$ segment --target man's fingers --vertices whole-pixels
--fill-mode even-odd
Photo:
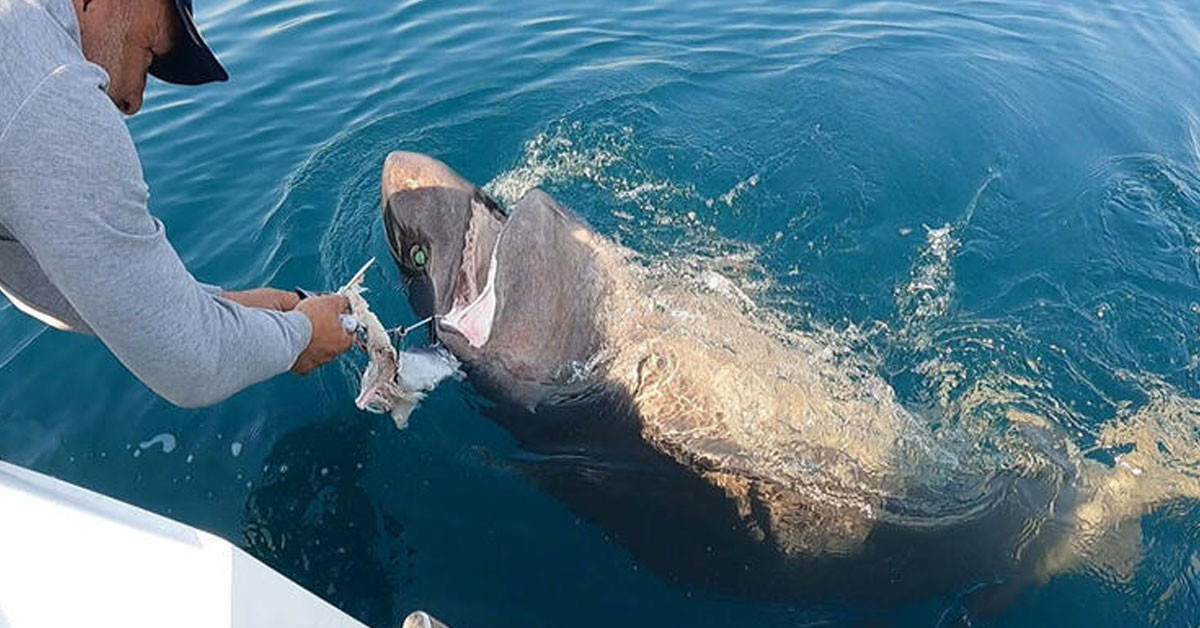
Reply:
[[[302,354],[293,370],[300,374],[305,374],[334,359],[353,345],[357,335],[347,331],[340,321],[340,315],[350,311],[349,299],[333,294],[308,297],[300,301],[296,308],[309,318],[312,325],[312,337],[308,346]]]
[[[281,291],[276,291],[278,302],[278,309],[281,311],[291,311],[299,304],[300,300],[299,296],[293,292]]]
[[[310,361],[303,357],[300,357],[291,370],[296,373],[303,376],[308,374],[312,370],[313,366]]]

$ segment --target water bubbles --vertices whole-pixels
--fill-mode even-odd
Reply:
[[[231,455],[234,457],[239,457],[242,451],[243,447],[242,443],[235,441],[230,444]]]
[[[140,450],[145,450],[160,444],[163,453],[168,454],[175,450],[177,444],[175,436],[169,433],[161,433],[146,441],[139,444]]]
[[[757,186],[759,181],[759,176],[756,173],[748,178],[735,184],[730,190],[720,196],[720,201],[728,207],[732,207],[735,200],[749,188]]]
[[[953,269],[951,261],[959,246],[959,241],[953,236],[953,226],[948,223],[936,228],[926,227],[926,244],[912,270],[909,283],[897,290],[897,304],[910,325],[928,322],[945,314],[950,308],[955,286]]]

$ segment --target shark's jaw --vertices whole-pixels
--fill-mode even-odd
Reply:
[[[479,348],[484,346],[490,338],[495,319],[497,305],[495,283],[498,266],[498,252],[503,233],[503,226],[497,235],[489,253],[485,282],[482,288],[478,287],[477,274],[482,253],[481,248],[486,221],[491,219],[488,209],[472,198],[471,213],[465,234],[460,267],[457,271],[452,291],[451,309],[439,318],[439,326],[462,335],[472,347]]]

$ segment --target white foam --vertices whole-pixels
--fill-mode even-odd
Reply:
[[[150,439],[139,444],[140,449],[145,450],[157,445],[161,445],[163,453],[169,454],[175,449],[177,444],[175,436],[169,433],[162,433],[155,436]]]
[[[583,126],[578,122],[558,125],[546,132],[540,133],[525,144],[521,161],[517,166],[499,175],[483,187],[486,192],[506,203],[515,203],[528,191],[549,182],[582,178],[600,184],[606,168],[621,159],[619,146],[614,142],[607,142],[606,145],[581,147],[571,138],[571,134],[578,134]]]
[[[997,171],[990,171],[976,189],[972,197],[957,220],[935,228],[925,225],[926,235],[925,243],[911,272],[909,282],[896,290],[896,299],[903,321],[902,336],[908,336],[919,344],[927,340],[924,336],[928,323],[947,314],[953,302],[955,290],[954,258],[961,246],[961,242],[957,236],[970,222],[982,196],[994,181],[1002,175]],[[903,227],[899,232],[903,237],[912,231]]]
[[[748,178],[737,183],[729,190],[718,198],[718,199],[728,207],[732,207],[737,198],[749,188],[757,186],[759,182],[759,174],[754,174]]]
[[[655,176],[638,167],[628,158],[634,149],[632,127],[624,127],[614,131],[597,130],[577,122],[560,122],[526,142],[519,163],[508,170],[499,174],[483,187],[486,192],[506,203],[515,203],[529,190],[547,184],[575,181],[585,182],[610,193],[617,200],[634,205],[653,224],[670,224],[677,211],[663,206],[673,199],[697,200],[694,187],[681,185]],[[631,222],[639,217],[623,208],[613,215],[624,221]]]

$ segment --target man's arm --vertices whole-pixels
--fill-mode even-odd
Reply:
[[[269,288],[258,288],[249,290],[232,292],[219,290],[218,295],[244,306],[249,307],[279,311],[291,311],[298,305],[301,299],[296,292],[292,292]]]
[[[0,218],[36,259],[49,279],[118,359],[150,388],[176,405],[194,407],[213,404],[252,384],[289,370],[309,344],[313,325],[301,311],[281,312],[248,308],[208,291],[191,276],[166,238],[163,224],[147,212],[148,193],[132,141],[120,116],[99,86],[104,75],[92,65],[64,66],[46,79],[0,136]]]

